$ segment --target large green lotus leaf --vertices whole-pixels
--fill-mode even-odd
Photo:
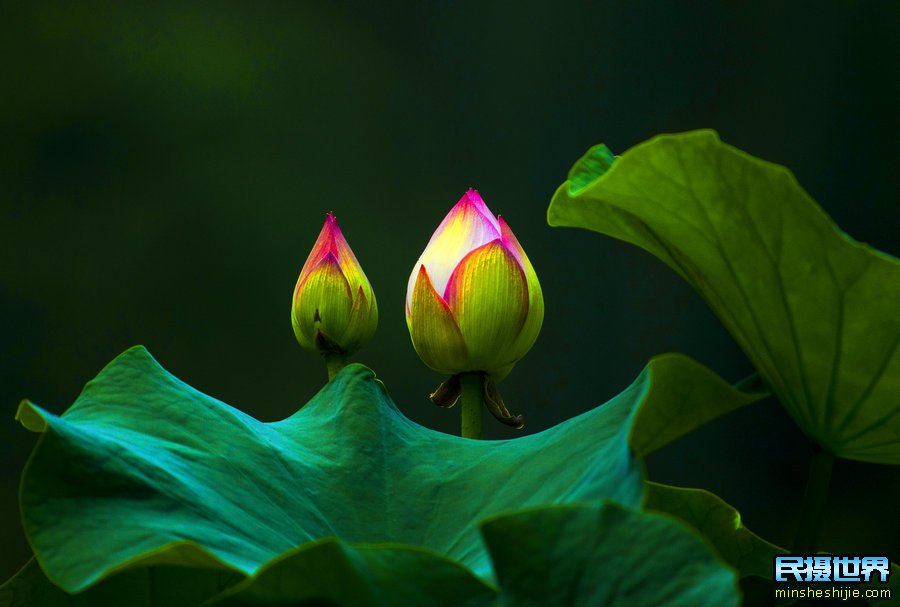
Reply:
[[[0,607],[120,607],[124,606],[193,607],[202,604],[229,605],[280,605],[316,604],[391,607],[398,605],[428,605],[454,607],[487,607],[496,603],[496,590],[458,563],[416,547],[396,545],[355,545],[332,538],[312,542],[279,556],[263,566],[254,577],[249,578],[229,569],[210,569],[185,566],[155,565],[118,571],[78,594],[70,595],[50,582],[34,558],[0,590]]]
[[[550,225],[588,228],[640,246],[661,259],[697,289],[736,340],[789,413],[809,436],[838,456],[872,462],[900,463],[900,315],[900,264],[897,259],[855,241],[840,231],[784,167],[765,162],[722,143],[712,130],[660,136],[632,148],[614,162],[602,145],[590,150],[556,192],[547,213]]]
[[[655,357],[653,361],[664,362],[667,372],[653,376],[653,388],[667,398],[647,400],[639,409],[634,423],[630,442],[633,450],[637,455],[644,457],[714,419],[764,398],[769,393],[756,381],[757,377],[753,376],[733,386],[690,358],[679,354],[666,354]],[[688,377],[704,377],[703,381],[683,381]]]
[[[707,546],[688,529],[661,517],[609,503],[585,506],[552,506],[501,516],[481,526],[501,586],[499,598],[495,590],[480,584],[461,567],[435,557],[425,567],[409,547],[351,547],[335,540],[325,540],[313,550],[302,548],[264,569],[259,575],[225,593],[214,605],[297,605],[316,597],[341,605],[444,605],[451,606],[499,604],[516,606],[631,605],[736,605],[738,601],[734,572],[715,558]],[[329,548],[328,556],[316,553],[320,546]]]
[[[774,557],[787,551],[762,539],[744,526],[739,512],[716,495],[705,490],[669,486],[648,481],[644,509],[672,515],[697,531],[713,545],[720,556],[743,576],[753,575],[765,578],[772,578]]]
[[[281,605],[288,606],[311,604],[391,607],[402,605],[431,605],[435,607],[489,607],[496,604],[497,592],[459,564],[415,547],[396,545],[352,545],[333,538],[311,543],[283,555],[267,565],[253,577],[210,601],[209,605],[233,607],[243,605]]]
[[[227,605],[295,605],[302,604],[389,607],[404,605],[490,606],[495,603],[496,591],[459,564],[415,547],[394,545],[365,546],[354,545],[330,538],[306,544],[267,563],[254,577],[248,578],[230,569],[216,570],[186,566],[158,565],[123,570],[109,576],[79,594],[70,595],[49,581],[34,558],[17,575],[0,589],[0,607],[120,607],[124,605],[154,607],[193,607],[204,604]]]
[[[759,582],[759,577],[769,582],[773,579],[775,556],[789,553],[786,549],[764,540],[744,526],[738,511],[716,495],[705,490],[670,486],[648,481],[644,509],[672,516],[695,531],[714,547],[719,557],[738,571],[739,575]],[[744,604],[771,605],[774,586],[770,583],[761,585],[761,595],[754,600],[745,599]],[[891,601],[878,601],[879,605],[900,605],[900,594],[893,592]],[[900,570],[900,566],[891,562],[891,580],[896,580]],[[870,584],[859,585],[860,589],[879,589],[885,587],[874,581]]]
[[[31,559],[21,571],[0,588],[0,607],[124,607],[195,607],[232,585],[243,580],[244,576],[232,570],[169,565],[154,565],[123,570],[109,576],[79,594],[69,594],[50,582],[35,559]]]
[[[614,503],[596,505],[565,505],[522,512],[487,522],[482,529],[493,559],[501,592],[501,604],[525,607],[621,606],[722,607],[740,604],[735,573],[715,557],[704,542],[684,526],[666,517],[625,508]]]
[[[649,413],[634,425],[640,411],[684,410],[682,399],[703,394],[741,400],[710,371],[682,356],[668,355],[652,360],[631,386],[606,404],[541,433],[505,441],[475,441],[428,430],[408,420],[397,409],[371,371],[360,365],[348,366],[297,413],[280,422],[262,423],[192,388],[162,369],[142,347],[127,351],[100,372],[63,416],[55,416],[26,401],[17,416],[26,427],[43,433],[24,473],[20,494],[25,532],[47,577],[68,593],[84,590],[115,571],[166,566],[227,570],[251,576],[272,559],[320,538],[337,537],[349,542],[410,544],[444,555],[489,581],[493,573],[477,525],[485,517],[530,506],[608,499],[636,507],[644,500],[641,467],[629,445],[645,426],[658,435]],[[714,384],[712,391],[667,391],[674,381],[683,384]]]

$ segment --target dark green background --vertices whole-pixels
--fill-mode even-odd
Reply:
[[[619,152],[655,134],[712,126],[727,142],[792,168],[799,180],[849,234],[893,254],[900,253],[897,155],[898,55],[896,2],[785,3],[521,2],[502,6],[472,3],[210,4],[193,6],[4,3],[0,15],[0,395],[0,581],[11,575],[29,554],[18,520],[15,485],[36,438],[12,421],[17,403],[23,396],[60,413],[105,363],[130,345],[143,342],[164,366],[188,383],[264,420],[282,419],[308,399],[325,380],[321,363],[296,345],[288,317],[291,289],[328,211],[332,209],[376,290],[381,316],[378,334],[356,359],[373,366],[407,416],[430,427],[456,432],[458,412],[437,409],[425,398],[441,379],[421,364],[409,342],[402,311],[407,278],[432,231],[468,186],[478,188],[493,211],[504,215],[528,252],[545,287],[546,317],[538,343],[500,387],[511,409],[527,416],[527,432],[539,431],[602,402],[625,387],[653,354],[676,350],[692,355],[731,381],[751,373],[749,363],[697,296],[660,262],[637,249],[591,233],[546,227],[544,211],[574,160],[600,140]],[[654,480],[710,488],[743,511],[745,523],[773,541],[788,545],[798,512],[808,450],[793,424],[774,402],[768,401],[715,423],[649,459]],[[840,552],[886,553],[900,561],[900,470],[838,461],[823,548]],[[488,437],[517,435],[488,419]]]

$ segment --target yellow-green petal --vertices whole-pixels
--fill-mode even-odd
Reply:
[[[304,348],[316,351],[315,332],[320,331],[331,340],[336,341],[343,336],[347,328],[353,303],[349,284],[342,271],[334,254],[327,254],[308,274],[305,279],[297,282],[292,309],[292,322],[297,339]]]
[[[451,375],[467,369],[466,362],[468,357],[466,345],[459,327],[453,317],[447,304],[434,289],[425,267],[421,265],[414,288],[407,320],[413,345],[423,362],[431,368],[438,372]]]
[[[413,270],[408,281],[407,296],[407,305],[409,305],[421,265],[426,267],[433,286],[438,293],[444,293],[451,275],[460,261],[471,251],[500,237],[499,223],[487,207],[478,192],[470,189],[450,211],[435,231]]]
[[[470,252],[457,266],[448,283],[445,298],[461,332],[469,354],[467,370],[491,372],[515,361],[515,357],[511,357],[510,350],[522,329],[528,314],[528,292],[526,277],[515,256],[499,238]]]
[[[514,255],[524,271],[528,288],[528,314],[521,331],[510,349],[510,355],[515,360],[519,360],[530,350],[537,338],[542,325],[544,313],[544,304],[541,286],[536,273],[528,257],[512,231],[501,216],[499,222],[503,241]],[[511,370],[507,368],[505,373],[495,373],[494,377],[498,382]]]
[[[362,287],[367,299],[374,304],[374,293],[370,283],[354,253],[338,228],[335,240],[335,247],[337,251],[338,259],[339,264],[350,286],[351,292],[355,293],[359,287]]]
[[[341,346],[348,352],[356,351],[364,344],[368,342],[374,334],[377,327],[378,316],[377,305],[374,298],[370,301],[366,296],[362,284],[357,289],[350,315],[349,323],[344,334],[340,339]]]

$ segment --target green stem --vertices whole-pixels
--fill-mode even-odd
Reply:
[[[460,381],[460,392],[462,416],[461,436],[465,438],[482,439],[483,423],[484,399],[483,392],[484,379],[482,373],[463,373],[459,375]]]
[[[799,523],[792,550],[792,554],[815,554],[824,521],[824,516],[834,458],[832,453],[818,445],[814,445],[810,465],[807,483],[802,503]]]
[[[340,370],[344,368],[347,364],[346,357],[340,354],[323,354],[327,370],[329,381],[333,380]]]

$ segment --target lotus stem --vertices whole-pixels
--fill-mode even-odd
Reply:
[[[800,519],[792,550],[792,554],[806,555],[815,554],[823,526],[825,510],[834,459],[834,455],[819,445],[814,445],[810,463],[808,478],[800,513]]]
[[[345,355],[332,353],[322,354],[326,365],[328,376],[328,381],[333,380],[336,375],[345,367],[347,363]]]
[[[475,373],[467,372],[459,375],[460,380],[461,416],[462,414],[461,435],[464,438],[482,439],[483,431],[484,391],[484,377],[482,373]]]

